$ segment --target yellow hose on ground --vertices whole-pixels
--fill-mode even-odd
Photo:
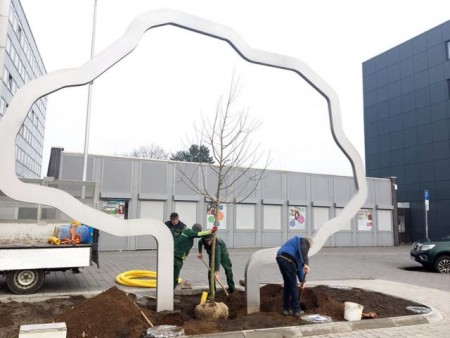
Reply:
[[[48,243],[55,245],[57,245],[61,244],[61,242],[58,238],[54,236],[50,236],[48,239]]]
[[[122,285],[139,287],[156,288],[157,282],[156,280],[157,274],[155,271],[145,270],[130,270],[120,274],[116,276],[116,282]],[[182,278],[178,278],[178,283],[182,283]]]

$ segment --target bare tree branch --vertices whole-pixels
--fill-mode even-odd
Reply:
[[[202,195],[214,205],[216,211],[215,218],[215,225],[219,224],[218,219],[219,206],[224,202],[230,202],[230,196],[235,201],[241,202],[248,198],[257,188],[263,177],[268,164],[268,157],[265,166],[258,170],[252,169],[264,154],[259,149],[259,145],[253,146],[249,136],[262,124],[258,121],[250,118],[249,109],[241,109],[233,112],[233,105],[240,90],[239,79],[236,80],[234,74],[226,97],[220,96],[216,104],[215,113],[212,119],[203,117],[200,126],[195,125],[196,141],[190,143],[207,145],[215,162],[199,164],[197,168],[195,177],[178,163],[175,167],[179,173],[182,181],[191,190]],[[214,300],[215,296],[213,274],[211,274],[210,285],[211,294],[210,298]],[[214,271],[215,239],[213,243],[211,263],[211,271]],[[212,188],[208,178],[210,174],[215,176],[217,180]]]
[[[142,145],[137,148],[134,148],[131,152],[125,153],[122,155],[140,158],[155,159],[167,160],[169,158],[169,154],[165,152],[165,150],[161,147],[152,143],[153,144],[147,145]]]

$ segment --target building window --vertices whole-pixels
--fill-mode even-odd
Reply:
[[[392,217],[392,210],[378,210],[377,213],[378,220],[377,221],[377,226],[379,231],[393,231],[392,222],[393,218]]]
[[[7,69],[5,68],[4,67],[3,77],[2,79],[6,86],[8,86],[9,73]]]
[[[372,231],[373,229],[372,214],[372,210],[366,209],[361,209],[356,216],[357,220],[357,230],[360,231]]]
[[[6,109],[6,103],[4,99],[2,98],[0,98],[0,116],[4,115],[4,113]]]
[[[314,207],[313,210],[313,226],[315,232],[317,230],[330,219],[329,214],[329,208],[327,207]]]
[[[21,45],[23,45],[23,32],[21,27],[19,26],[21,25],[18,25],[17,30],[18,39]]]
[[[281,230],[281,217],[282,209],[280,205],[264,205],[263,210],[264,231],[265,230]]]
[[[352,229],[352,227],[351,220],[348,220],[345,224],[341,224],[340,227],[340,231],[351,231]],[[343,210],[343,208],[335,208],[336,216],[337,216],[341,214]]]
[[[305,231],[306,229],[306,206],[295,206],[289,205],[288,222],[289,227],[287,228],[290,230],[301,230]]]
[[[6,46],[6,50],[8,54],[11,54],[11,50],[12,46],[11,41],[9,37],[7,37]]]
[[[447,60],[450,60],[450,41],[447,41],[446,44],[446,54]]]
[[[37,121],[37,116],[36,114],[32,109],[31,114],[31,120],[34,126],[35,125],[36,127]]]
[[[255,228],[255,205],[251,204],[237,204],[236,207],[236,229],[239,230],[254,230]]]
[[[13,83],[14,85],[13,79],[11,74],[8,75],[7,87],[12,91],[13,91]]]

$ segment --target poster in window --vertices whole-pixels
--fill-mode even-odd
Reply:
[[[108,201],[103,201],[102,210],[104,212],[110,215],[123,219],[125,219],[125,209],[126,203],[125,201],[117,200],[106,200]]]
[[[289,212],[288,221],[289,229],[296,230],[305,230],[306,228],[306,222],[305,218],[306,214],[306,207],[298,206],[290,206],[289,208]]]
[[[215,218],[214,216],[216,212],[215,208],[212,203],[208,203],[207,205],[206,220],[206,227],[207,229],[211,229],[214,225]],[[226,228],[226,205],[224,204],[220,204],[219,207],[218,215],[219,229],[221,230],[225,230]]]
[[[357,220],[358,230],[361,231],[372,231],[372,225],[373,227],[372,218],[372,211],[370,210],[360,210],[357,215]]]

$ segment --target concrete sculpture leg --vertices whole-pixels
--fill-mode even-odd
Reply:
[[[0,190],[13,199],[55,207],[71,217],[106,232],[119,236],[151,235],[155,237],[158,243],[157,282],[157,311],[173,310],[173,294],[172,285],[173,273],[172,264],[167,263],[173,261],[173,241],[170,232],[159,219],[142,219],[120,220],[83,204],[67,193],[57,189],[23,183],[17,177],[15,171],[15,138],[33,103],[40,98],[63,88],[88,84],[117,63],[136,48],[143,34],[150,29],[166,25],[171,25],[226,41],[234,48],[239,55],[249,62],[295,72],[306,81],[322,95],[328,104],[331,130],[334,140],[350,161],[353,170],[357,192],[340,215],[321,226],[314,237],[315,241],[311,255],[320,250],[327,238],[347,223],[365,202],[367,194],[367,188],[362,161],[357,151],[346,137],[342,129],[338,98],[333,89],[305,64],[297,59],[250,48],[231,28],[175,10],[161,10],[144,13],[135,18],[121,38],[81,67],[53,72],[26,84],[16,93],[0,123],[0,134],[2,138],[0,145]],[[263,265],[274,262],[276,249],[267,249],[255,253],[246,266],[248,312],[259,311],[259,271]]]

